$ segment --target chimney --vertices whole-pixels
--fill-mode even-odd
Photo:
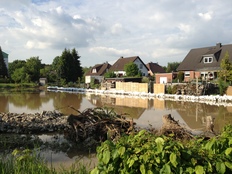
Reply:
[[[217,43],[216,46],[217,48],[221,48],[222,46],[222,44],[221,43]]]

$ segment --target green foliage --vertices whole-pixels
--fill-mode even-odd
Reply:
[[[24,67],[20,67],[22,68],[15,69],[11,75],[11,78],[14,82],[19,83],[27,82],[30,80],[26,78],[29,78],[27,74],[26,75],[26,71]]]
[[[104,76],[106,78],[115,78],[116,76],[116,75],[113,71],[109,71],[105,73]]]
[[[52,65],[53,70],[55,71],[57,75],[56,79],[57,81],[63,79],[64,79],[66,83],[71,82],[77,82],[78,78],[81,78],[83,74],[82,68],[80,64],[80,57],[74,48],[72,51],[65,49],[62,53],[62,55],[55,58],[54,59]]]
[[[137,65],[132,62],[129,63],[124,66],[124,71],[126,72],[126,76],[129,77],[141,77],[142,75],[142,74]]]
[[[110,173],[114,174],[123,173],[139,173],[143,174],[148,173],[195,173],[199,174],[206,173],[232,173],[232,126],[230,125],[225,127],[221,134],[218,136],[205,141],[203,138],[196,138],[188,141],[188,143],[184,143],[167,136],[158,136],[150,133],[145,130],[141,130],[140,132],[126,136],[121,137],[116,143],[108,140],[102,143],[97,149],[98,164],[91,172],[91,174],[104,173]]]
[[[0,77],[7,77],[8,75],[8,71],[6,65],[4,61],[4,59],[1,47],[0,48]]]
[[[232,81],[232,64],[230,60],[230,56],[228,52],[229,51],[227,51],[224,56],[221,62],[220,66],[221,70],[219,72],[218,76],[220,79],[226,81],[224,82]]]
[[[21,60],[14,60],[13,62],[9,63],[8,67],[9,65],[9,75],[11,76],[17,68],[18,69],[19,69],[25,66],[26,62],[27,61]]]
[[[167,87],[166,85],[165,92],[165,93],[170,94],[176,94],[177,90],[177,86],[175,85],[168,85]]]
[[[149,77],[142,77],[142,83],[149,83],[150,79]]]
[[[176,70],[180,64],[180,62],[169,62],[167,66],[166,71],[168,73],[172,72],[176,72]]]
[[[177,75],[177,79],[179,82],[183,82],[184,78],[184,72],[180,71],[180,73],[179,71]]]
[[[28,149],[22,150],[17,150],[17,149],[12,152],[12,155],[8,155],[7,157],[1,156],[0,159],[0,173],[11,174],[22,174],[20,173],[31,174],[33,173],[38,174],[58,174],[56,173],[65,174],[87,174],[90,172],[89,171],[85,165],[79,161],[77,161],[73,164],[71,166],[69,169],[67,169],[61,166],[60,167],[58,172],[53,168],[48,167],[48,165],[43,158],[38,155],[40,154],[36,152]]]
[[[45,65],[44,67],[40,69],[40,77],[42,77],[47,78],[48,82],[55,82],[56,78],[57,74],[56,76],[55,70],[54,72],[51,65]]]
[[[5,173],[18,174],[23,172],[24,173],[53,173],[52,170],[50,170],[40,157],[34,153],[30,150],[27,149],[22,151],[18,150],[14,150],[11,157],[7,159],[1,159],[0,163],[1,173]]]
[[[219,78],[218,80],[219,94],[221,95],[225,94],[226,91],[229,85],[228,82],[224,81],[223,79]]]
[[[172,94],[172,86],[170,85],[168,86],[166,86],[166,93],[168,94]]]
[[[41,64],[41,59],[40,61],[39,57],[31,57],[31,58],[26,60],[26,74],[28,74],[30,81],[33,82],[39,81],[40,74]]]
[[[37,82],[39,81],[41,65],[41,60],[38,58],[40,57],[32,57],[24,61],[20,60],[16,60],[11,63],[9,63],[9,71],[10,77],[13,81],[17,83],[32,82]]]

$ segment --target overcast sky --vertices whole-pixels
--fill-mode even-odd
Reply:
[[[202,47],[213,46],[217,43],[228,44],[232,44],[232,0],[124,0],[0,0],[0,45],[3,51],[9,54],[9,62],[16,60],[25,60],[38,55],[42,62],[50,65],[56,56],[60,56],[65,48],[70,49],[75,48],[79,53],[81,65],[87,67],[106,62],[113,63],[120,57],[139,56],[145,63],[156,62],[165,67],[168,62],[177,62],[182,61],[190,49]]]

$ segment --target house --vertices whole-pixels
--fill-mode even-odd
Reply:
[[[39,83],[42,87],[43,86],[47,84],[47,78],[41,78],[39,79]]]
[[[107,71],[108,72],[111,66],[108,62],[101,64],[97,64],[88,71],[85,76],[85,83],[87,83],[87,84],[91,82],[91,80],[97,81],[99,84],[104,78],[103,74],[104,75]]]
[[[228,52],[230,56],[230,60],[232,61],[232,44],[224,45],[220,44],[222,43],[218,43],[214,46],[199,48],[191,49],[179,66],[176,71],[180,71],[184,72],[184,81],[189,81],[196,78],[201,78],[204,80],[212,80],[217,78],[218,71],[220,70],[220,65],[221,61],[224,57],[226,52]]]
[[[126,74],[125,69],[124,71],[124,66],[129,63],[131,62],[135,63],[138,67],[142,74],[142,76],[147,76],[148,74],[148,69],[146,65],[144,63],[140,58],[139,56],[135,56],[133,57],[121,57],[114,63],[110,69],[110,71],[112,71],[119,77],[125,76]]]
[[[161,84],[172,83],[175,78],[177,77],[177,73],[176,72],[172,72],[170,73],[157,73],[155,74],[155,78],[156,84]]]
[[[147,63],[146,65],[148,69],[148,73],[151,77],[152,76],[156,73],[165,73],[165,72],[164,68],[157,63],[149,62],[151,63]]]

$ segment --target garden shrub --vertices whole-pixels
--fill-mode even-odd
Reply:
[[[194,138],[186,143],[186,142],[175,140],[170,136],[159,136],[152,134],[145,130],[141,130],[140,132],[126,136],[121,137],[117,142],[110,141],[108,140],[102,143],[97,149],[98,165],[91,172],[91,174],[104,173],[120,174],[129,173],[143,174],[164,173],[195,173],[199,174],[206,173],[232,173],[232,126],[226,126],[219,136],[207,140],[203,138]]]

